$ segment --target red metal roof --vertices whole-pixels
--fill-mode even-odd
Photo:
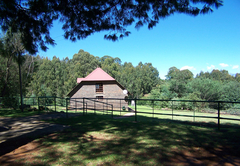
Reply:
[[[83,78],[77,78],[77,83],[79,83],[83,80],[85,79]]]
[[[87,77],[83,78],[77,78],[77,83],[80,83],[82,81],[114,81],[115,79],[108,74],[103,70],[100,68],[96,68],[95,70],[90,73]]]

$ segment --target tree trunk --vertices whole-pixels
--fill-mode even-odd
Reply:
[[[22,89],[22,83],[21,72],[21,68],[20,55],[18,55],[18,60],[19,72],[19,76],[20,88],[20,92],[21,104],[20,106],[22,113],[24,108],[23,107],[23,102]]]

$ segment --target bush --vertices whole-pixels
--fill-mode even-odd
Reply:
[[[170,108],[177,109],[181,109],[185,106],[184,102],[178,101],[173,101],[169,103],[168,107]],[[174,98],[171,100],[181,100],[181,98]]]
[[[19,98],[17,97],[3,97],[2,99],[2,103],[3,107],[11,108],[16,109],[18,108],[20,104],[19,103]]]
[[[188,95],[183,98],[183,100],[191,100],[191,102],[185,102],[184,106],[186,110],[187,109],[190,110],[194,110],[201,107],[202,103],[201,105],[201,102],[195,102],[193,101],[198,101],[202,99],[199,98],[200,94],[199,92],[192,92],[194,93],[189,93]]]
[[[237,115],[235,114],[239,115],[240,113],[240,104],[234,104],[231,108],[227,110],[227,113]]]
[[[148,100],[137,100],[137,105],[148,105]],[[147,97],[143,97],[140,99],[147,99]]]

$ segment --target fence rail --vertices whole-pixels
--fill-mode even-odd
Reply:
[[[139,115],[152,115],[153,117],[156,115],[165,116],[170,116],[171,119],[182,120],[192,118],[192,121],[196,122],[196,118],[202,119],[204,120],[199,120],[197,121],[202,121],[209,122],[209,121],[205,119],[214,119],[218,121],[214,122],[217,124],[219,130],[220,128],[220,122],[225,120],[229,123],[231,123],[240,124],[240,102],[224,101],[202,101],[180,100],[168,100],[148,99],[134,99],[137,107],[138,105],[141,109],[136,108],[137,115],[135,117],[136,122]],[[168,107],[167,108],[159,107],[161,106],[161,102],[167,102]],[[235,109],[234,113],[230,110]],[[145,106],[144,110],[141,107]],[[141,106],[139,106],[139,104],[137,103],[141,103]],[[179,118],[173,118],[175,117],[181,117]],[[152,110],[151,112],[149,111]]]
[[[63,98],[52,96],[43,96],[39,97],[24,97],[24,104],[33,107],[40,109],[41,108],[46,110],[50,109],[54,111],[65,111],[67,114],[69,111],[82,112],[83,115],[90,111],[94,111],[94,113],[107,114],[111,114],[111,117],[122,116],[130,111],[134,112],[134,116],[130,117],[137,121],[151,118],[158,119],[165,119],[178,120],[198,122],[214,122],[220,129],[220,124],[224,123],[235,124],[240,124],[240,102],[226,101],[202,101],[180,100],[170,100],[148,99],[129,99],[109,98],[105,98],[100,100],[95,98]],[[17,102],[17,106],[20,103],[18,98],[0,98],[0,102],[2,105],[4,100],[8,100],[12,102],[12,101]]]

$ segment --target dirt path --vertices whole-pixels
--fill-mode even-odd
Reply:
[[[59,118],[66,118],[66,114],[64,113],[50,113],[52,114],[37,115],[26,117],[20,118],[16,118],[0,117],[0,156],[12,151],[13,150],[37,138],[54,132],[61,131],[69,127],[65,125],[55,124],[53,124],[41,121],[42,120],[52,119]],[[78,114],[68,114],[69,117],[80,115]]]

